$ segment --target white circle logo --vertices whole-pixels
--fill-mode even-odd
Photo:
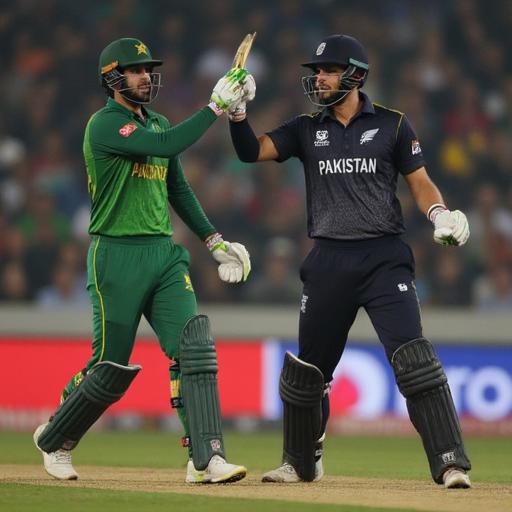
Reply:
[[[318,47],[316,51],[316,55],[318,56],[322,54],[326,46],[326,43],[324,42],[322,42]]]

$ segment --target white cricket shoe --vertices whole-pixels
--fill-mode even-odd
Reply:
[[[243,479],[247,473],[247,469],[243,466],[231,464],[226,462],[225,459],[218,455],[214,455],[205,470],[196,470],[193,463],[192,459],[189,460],[187,466],[187,473],[185,481],[187,483],[231,483]]]
[[[263,474],[262,482],[289,483],[295,483],[302,482],[302,480],[297,473],[293,466],[285,461],[282,465],[275,469]],[[322,456],[315,464],[315,477],[312,482],[320,481],[324,474],[322,458]]]
[[[47,453],[40,448],[37,441],[39,437],[47,425],[47,423],[38,426],[33,435],[34,442],[36,446],[43,455],[43,459],[45,470],[53,477],[60,480],[74,480],[78,479],[78,475],[72,465],[71,451],[60,449],[54,452]]]
[[[443,480],[445,488],[449,489],[460,488],[471,488],[471,482],[466,472],[459,468],[453,467],[446,470],[443,475]]]

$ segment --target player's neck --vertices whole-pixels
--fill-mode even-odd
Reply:
[[[334,112],[336,117],[342,124],[347,125],[354,116],[361,110],[363,102],[360,98],[358,89],[353,89],[347,96],[345,100],[341,103],[334,106]]]
[[[144,117],[141,104],[136,103],[128,101],[128,100],[119,93],[117,91],[114,93],[114,97],[115,101],[122,105],[122,106],[135,113],[139,117],[144,120]]]

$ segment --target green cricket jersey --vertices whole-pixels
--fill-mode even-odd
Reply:
[[[145,109],[146,119],[145,123],[133,112],[109,97],[105,107],[92,116],[86,127],[83,148],[88,177],[88,186],[92,204],[89,233],[110,236],[157,235],[172,235],[172,230],[169,213],[168,201],[192,231],[203,239],[215,231],[202,209],[184,176],[178,155],[200,138],[216,119],[216,115],[208,106],[173,128],[164,116]]]

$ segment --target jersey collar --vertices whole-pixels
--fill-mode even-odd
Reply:
[[[361,109],[359,113],[351,120],[351,122],[358,117],[363,114],[375,114],[375,110],[373,104],[367,95],[359,90],[359,97],[363,100],[363,104]],[[325,107],[321,112],[319,118],[319,122],[323,122],[328,118],[336,120],[332,107]]]
[[[134,119],[140,121],[140,119],[135,112],[128,109],[124,106],[119,103],[113,98],[109,97],[107,100],[107,106],[121,111]],[[153,112],[149,111],[142,105],[142,110],[147,120],[154,118],[155,116]]]

